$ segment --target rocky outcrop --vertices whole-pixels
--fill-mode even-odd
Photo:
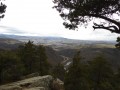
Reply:
[[[53,77],[49,75],[45,75],[47,76],[40,76],[27,79],[16,82],[9,84],[0,86],[0,90],[51,90],[50,86],[52,82],[53,84]]]
[[[56,79],[54,80],[53,81],[51,87],[52,90],[64,90],[64,86],[63,88],[64,84],[60,79]]]

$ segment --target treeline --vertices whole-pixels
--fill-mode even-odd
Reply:
[[[48,62],[47,59],[46,53],[45,51],[45,47],[42,45],[37,46],[32,43],[34,42],[29,41],[23,45],[19,46],[19,48],[15,50],[0,50],[0,84],[6,83],[18,80],[20,80],[22,76],[24,76],[28,75],[32,73],[37,73],[35,72],[39,73],[40,76],[45,75],[50,74],[50,70],[49,70],[51,66]]]
[[[74,56],[73,61],[69,68],[64,71],[63,66],[59,64],[56,66],[54,74],[55,76],[60,78],[60,79],[64,80],[64,86],[65,90],[120,90],[120,70],[118,67],[118,70],[113,70],[113,68],[109,63],[104,57],[105,56],[99,55],[95,57],[97,58],[95,58],[91,61],[84,62],[83,60],[84,60],[82,56],[81,57],[80,52],[79,52]]]
[[[120,69],[118,69],[118,71],[113,70],[112,67],[105,58],[101,55],[98,56],[91,61],[89,61],[85,63],[82,60],[82,56],[80,56],[80,52],[79,52],[74,56],[73,61],[73,62],[66,72],[65,74],[64,81],[65,90],[120,90]]]

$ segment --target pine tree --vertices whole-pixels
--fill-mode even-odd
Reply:
[[[46,54],[45,47],[43,45],[39,45],[36,50],[36,60],[37,58],[36,62],[37,60],[36,66],[38,71],[40,75],[45,75],[49,74],[49,71],[50,65],[47,60],[47,55]]]
[[[92,90],[112,90],[113,88],[112,83],[111,85],[111,80],[113,76],[113,71],[110,65],[102,56],[97,56],[99,57],[96,57],[93,61],[89,62],[89,68],[88,66],[89,70],[89,74],[91,87]]]
[[[0,0],[0,19],[4,18],[7,6],[3,3],[4,1],[5,0]]]
[[[20,79],[20,78],[23,74],[24,70],[24,68],[20,60],[15,53],[12,53],[12,51],[5,51],[1,53],[0,54],[0,83],[2,83],[14,81]]]
[[[116,41],[118,43],[115,45],[117,49],[120,49],[120,37],[118,37]]]
[[[64,24],[66,28],[73,29],[73,30],[80,27],[78,26],[84,24],[86,26],[90,23],[87,23],[94,19],[99,19],[95,21],[97,21],[96,23],[94,20],[93,27],[95,29],[100,29],[107,30],[113,33],[117,33],[120,34],[120,25],[119,21],[120,22],[119,18],[117,19],[113,17],[115,16],[113,15],[118,15],[118,17],[119,17],[120,11],[120,0],[53,0],[54,6],[59,13],[61,17],[62,17],[64,21],[63,26]],[[99,20],[100,19],[102,20]]]
[[[45,51],[45,47],[43,45],[39,45],[39,46],[33,44],[33,42],[29,41],[28,42],[21,46],[20,47],[18,52],[20,53],[18,54],[23,62],[26,70],[25,73],[25,74],[29,74],[37,72],[39,72],[40,75],[45,75],[49,73],[49,69],[50,65],[47,60],[47,56]]]
[[[120,67],[114,75],[114,78],[112,80],[112,85],[113,85],[115,89],[113,90],[120,90]]]
[[[84,66],[81,62],[82,57],[81,59],[80,54],[80,52],[79,52],[74,56],[72,65],[71,65],[66,74],[65,77],[64,86],[65,84],[65,90],[89,90],[88,86],[89,88],[89,86],[85,78],[84,67]]]
[[[30,74],[34,72],[35,72],[35,67],[34,69],[35,65],[35,59],[36,61],[35,56],[35,44],[34,46],[33,42],[29,41],[28,42],[24,44],[24,45],[19,47],[19,55],[21,59],[21,60],[24,64],[26,70],[25,74]]]

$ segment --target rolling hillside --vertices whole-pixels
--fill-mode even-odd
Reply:
[[[0,50],[13,50],[18,48],[20,44],[21,46],[23,44],[23,42],[13,39],[9,38],[0,38]],[[46,47],[47,58],[48,56],[48,61],[53,65],[54,65],[63,61],[63,58],[54,50],[50,47],[46,46],[45,49]]]
[[[5,49],[6,50],[19,48],[17,47],[22,44],[22,42],[15,39],[5,38],[0,38],[0,49]]]
[[[61,62],[63,65],[68,66],[72,61],[72,59],[75,53],[80,50],[81,52],[81,56],[83,57],[83,61],[87,61],[92,60],[98,55],[103,55],[113,66],[115,68],[120,66],[120,50],[117,50],[114,45],[115,45],[115,42],[111,41],[91,41],[85,40],[87,41],[81,40],[75,40],[69,39],[58,37],[32,37],[24,36],[8,35],[0,35],[0,49],[14,49],[18,47],[18,45],[19,45],[30,40],[35,41],[33,42],[37,45],[41,44],[46,46],[46,52],[48,57],[48,61],[54,65]]]
[[[72,59],[74,55],[77,51],[81,51],[81,55],[83,59],[81,60],[84,62],[93,60],[96,56],[100,55],[104,57],[104,59],[105,57],[107,61],[111,63],[110,64],[114,67],[113,68],[117,69],[116,68],[120,67],[120,50],[119,50],[115,48],[103,48],[99,47],[101,48],[91,47],[85,47],[87,48],[73,49],[67,49],[61,50],[58,52],[60,55],[64,55],[64,56],[69,58],[69,60],[68,60],[64,63],[62,64],[66,65],[70,65],[68,64],[72,62]]]

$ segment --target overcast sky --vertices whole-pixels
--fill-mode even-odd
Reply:
[[[5,2],[7,6],[7,11],[6,9],[5,17],[1,20],[0,25],[0,33],[3,34],[9,34],[26,35],[31,35],[48,36],[55,36],[69,38],[75,39],[92,40],[116,40],[117,35],[112,33],[112,34],[108,31],[103,30],[99,30],[93,31],[92,24],[90,23],[88,27],[89,28],[80,27],[78,31],[74,31],[70,30],[64,28],[63,23],[62,25],[63,21],[61,17],[60,17],[58,12],[54,9],[52,9],[53,5],[52,0],[6,0]]]

